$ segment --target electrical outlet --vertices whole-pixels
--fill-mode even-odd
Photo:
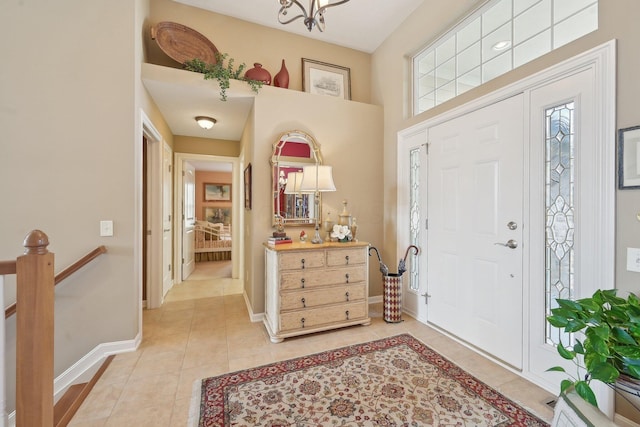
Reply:
[[[109,236],[113,236],[113,221],[107,220],[102,220],[104,221],[100,221],[100,236],[109,237]]]
[[[629,271],[640,272],[640,249],[636,248],[627,248],[627,270]]]

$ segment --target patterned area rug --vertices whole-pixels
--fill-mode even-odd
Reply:
[[[548,426],[546,423],[444,358],[410,335],[404,334],[367,343],[360,344],[197,381],[195,385],[189,426],[297,426],[501,426]]]

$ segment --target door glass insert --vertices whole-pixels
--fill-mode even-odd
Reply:
[[[420,195],[420,148],[415,148],[410,151],[410,240],[411,244],[420,247],[420,225],[421,221],[420,214],[420,207],[421,203],[419,195]],[[409,289],[419,291],[419,263],[414,260],[410,263],[409,274]]]
[[[546,270],[545,279],[545,301],[546,315],[551,315],[551,309],[557,307],[556,298],[571,299],[574,295],[574,262],[575,206],[574,202],[575,192],[575,147],[574,116],[575,110],[574,101],[545,109],[545,130],[546,150],[545,173],[546,177],[545,194],[545,259]],[[561,343],[566,346],[572,345],[570,334],[562,332],[560,328],[553,328],[546,322],[546,343],[554,345]]]

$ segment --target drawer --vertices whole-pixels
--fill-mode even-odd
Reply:
[[[328,324],[344,322],[366,317],[366,302],[356,302],[354,303],[337,305],[335,306],[314,308],[284,313],[280,313],[280,325],[282,331],[304,329]]]
[[[280,276],[280,290],[306,289],[321,286],[355,283],[365,281],[367,273],[365,264],[351,267],[339,268],[328,270],[311,270],[282,272]]]
[[[305,290],[286,292],[282,293],[280,302],[282,311],[295,309],[310,308],[325,305],[342,303],[361,300],[365,300],[365,283],[346,286],[341,286],[312,290]]]
[[[303,252],[289,252],[280,254],[279,259],[279,268],[282,270],[303,270],[313,268],[324,267],[325,263],[323,251],[305,251]]]
[[[333,267],[336,266],[343,266],[357,264],[362,264],[366,262],[367,253],[365,249],[361,248],[353,248],[351,249],[333,249],[327,251],[327,266]]]

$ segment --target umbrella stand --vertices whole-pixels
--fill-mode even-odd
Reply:
[[[404,258],[400,260],[398,268],[398,273],[389,273],[388,268],[382,261],[378,249],[372,246],[369,249],[369,254],[371,257],[371,250],[375,250],[380,266],[380,270],[383,277],[383,318],[386,323],[398,323],[403,321],[401,317],[402,313],[402,276],[406,269],[406,259],[409,253],[410,249],[414,249],[414,254],[417,255],[420,249],[414,245],[410,245],[406,250]]]

